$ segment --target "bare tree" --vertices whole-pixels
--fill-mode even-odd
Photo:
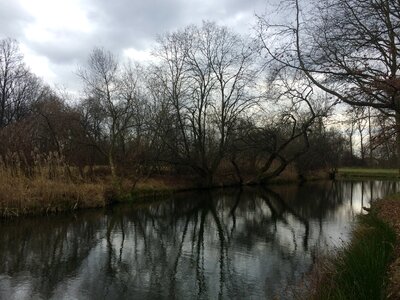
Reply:
[[[299,71],[294,72],[288,68],[281,68],[278,73],[274,73],[269,83],[267,100],[263,106],[272,107],[269,112],[265,111],[261,116],[261,120],[249,127],[249,131],[244,134],[242,138],[244,142],[243,147],[256,149],[254,156],[260,158],[254,167],[256,171],[256,177],[250,180],[249,183],[263,183],[273,178],[278,176],[290,165],[294,163],[307,152],[310,147],[309,135],[316,122],[320,121],[327,116],[332,106],[327,104],[323,93],[314,90],[314,85]],[[298,170],[301,174],[304,170]]]
[[[140,98],[137,87],[137,75],[131,67],[122,68],[114,55],[110,52],[103,49],[95,48],[90,55],[87,67],[78,71],[79,75],[85,83],[85,90],[88,99],[85,104],[89,106],[86,111],[88,114],[93,113],[91,117],[92,123],[92,133],[95,135],[90,138],[94,141],[108,140],[104,147],[98,145],[102,152],[107,156],[111,172],[113,178],[116,179],[118,174],[117,171],[116,156],[118,144],[125,145],[125,140],[130,130],[137,125],[135,118],[137,114],[136,108],[140,100]]]
[[[396,158],[396,127],[395,120],[384,114],[377,114],[373,116],[373,123],[372,127],[374,128],[370,141],[370,147],[374,153],[374,157],[379,163],[388,167],[392,167],[395,162]]]
[[[29,111],[29,105],[40,97],[41,93],[42,84],[39,79],[30,72],[23,62],[23,57],[19,50],[17,42],[14,40],[9,38],[7,39],[0,40],[0,128],[5,126],[25,116]]]
[[[396,120],[397,132],[397,150],[400,165],[400,100],[399,96],[400,86],[399,76],[400,10],[400,2],[391,0],[364,1],[352,0],[333,0],[311,1],[291,0],[287,2],[287,9],[292,9],[293,20],[278,25],[268,21],[266,17],[260,17],[258,31],[262,47],[272,59],[283,65],[302,70],[315,85],[332,96],[332,101],[340,101],[355,106],[368,106],[378,109]],[[280,42],[272,43],[271,41],[278,38]]]
[[[174,118],[168,130],[169,134],[164,134],[166,143],[175,154],[172,163],[190,166],[208,185],[212,184],[214,174],[226,152],[228,143],[239,116],[256,103],[258,98],[251,94],[255,75],[253,67],[253,52],[241,37],[231,32],[227,28],[218,26],[214,23],[204,22],[201,27],[190,26],[181,31],[165,35],[159,39],[159,45],[155,52],[161,63],[156,69],[155,78],[164,89],[162,93],[165,98],[164,102],[169,104],[169,113]]]

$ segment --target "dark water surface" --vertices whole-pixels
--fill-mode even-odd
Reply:
[[[286,299],[285,288],[289,285],[298,284],[313,265],[317,253],[330,250],[348,240],[354,219],[371,200],[399,190],[399,183],[374,181],[370,182],[327,182],[302,186],[284,185],[266,189],[220,190],[179,194],[172,199],[139,205],[121,205],[105,210],[93,210],[75,214],[23,219],[0,223],[0,299],[239,299],[271,299],[278,295]]]

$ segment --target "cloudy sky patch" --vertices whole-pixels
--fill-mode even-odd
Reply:
[[[0,38],[10,37],[18,40],[27,63],[35,73],[51,84],[64,86],[70,89],[76,89],[78,85],[78,79],[75,73],[77,66],[84,64],[91,50],[95,47],[103,47],[112,51],[120,57],[127,57],[137,61],[150,61],[150,53],[157,35],[182,28],[190,24],[201,24],[202,20],[214,21],[220,24],[229,26],[239,33],[246,34],[254,23],[254,13],[263,13],[267,5],[265,0],[158,0],[117,0],[113,1],[105,0],[0,0]]]

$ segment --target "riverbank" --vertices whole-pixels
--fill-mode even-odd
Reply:
[[[164,195],[187,189],[191,189],[189,185],[185,185],[183,182],[167,185],[162,181],[148,180],[135,185],[130,179],[120,179],[117,183],[112,181],[111,178],[99,178],[93,181],[73,180],[61,177],[49,178],[46,176],[36,176],[32,178],[19,174],[13,174],[13,176],[0,172],[0,217],[18,217],[28,215],[38,215],[72,211],[89,208],[100,208],[118,202],[136,201],[141,199]]]
[[[31,169],[26,175],[21,167],[8,168],[0,167],[0,217],[14,217],[26,215],[36,215],[78,210],[78,209],[103,207],[116,202],[123,202],[146,201],[157,196],[162,196],[188,190],[204,189],[205,187],[199,186],[196,179],[188,176],[179,177],[170,175],[156,176],[137,181],[127,178],[120,178],[116,184],[108,175],[91,178],[84,178],[76,169],[60,164],[48,164],[38,165]],[[337,179],[354,180],[377,179],[385,179],[390,180],[397,179],[398,170],[387,169],[339,168]],[[284,172],[281,176],[271,179],[268,183],[269,185],[293,183],[329,179],[329,174],[325,171],[315,172],[304,177],[297,174],[292,170]],[[207,188],[220,188],[238,186],[234,176],[223,176],[216,179],[215,185]]]
[[[336,175],[337,179],[355,180],[372,179],[400,179],[400,174],[399,169],[386,169],[364,168],[355,168],[350,167],[346,168],[338,168]]]
[[[101,183],[79,183],[69,182],[39,178],[32,179],[21,177],[16,178],[0,177],[0,217],[17,217],[25,215],[38,214],[46,214],[55,213],[63,211],[71,211],[83,208],[87,208],[104,207],[106,203],[106,189]]]
[[[322,259],[310,276],[313,287],[311,294],[308,298],[313,299],[400,299],[400,193],[376,201],[372,204],[368,214],[359,216],[350,244],[337,252],[333,258]]]
[[[390,264],[389,269],[387,276],[388,284],[386,294],[388,299],[400,299],[400,194],[396,194],[385,198],[385,199],[377,201],[375,208],[377,211],[380,218],[389,224],[394,231],[396,235],[396,241],[394,249],[394,255]]]
[[[37,170],[29,176],[19,168],[0,168],[0,217],[17,217],[27,215],[33,215],[48,214],[69,211],[74,211],[79,209],[104,207],[112,203],[146,201],[154,197],[167,196],[178,192],[206,188],[196,184],[196,179],[188,176],[183,177],[171,176],[155,176],[142,180],[137,181],[127,178],[119,178],[117,182],[113,181],[109,175],[85,181],[74,169],[58,166],[52,169],[47,166]],[[306,178],[301,179],[294,174],[288,173],[274,179],[268,184],[275,184],[292,183],[311,180],[328,179],[327,172],[317,172]],[[210,188],[220,188],[238,186],[233,180],[228,181],[216,180],[216,184]]]

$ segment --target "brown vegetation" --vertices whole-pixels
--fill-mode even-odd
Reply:
[[[140,198],[183,190],[202,188],[199,179],[194,175],[185,174],[178,176],[171,170],[138,180],[127,175],[114,181],[108,166],[98,166],[78,168],[67,163],[64,157],[57,152],[50,152],[44,156],[36,150],[27,157],[22,153],[10,152],[4,156],[0,156],[0,217],[10,217],[31,214],[44,214],[74,210],[82,208],[103,207],[109,203],[128,200],[135,200]],[[238,184],[234,168],[229,163],[221,167],[215,178],[215,186],[228,186]],[[295,181],[299,179],[295,166],[290,166],[278,177],[273,182],[281,182]],[[251,178],[252,174],[243,174],[244,179]]]
[[[22,155],[15,153],[10,153],[4,157],[0,157],[0,215],[5,217],[10,216],[16,216],[35,213],[50,213],[68,210],[73,210],[84,207],[99,207],[105,205],[105,197],[104,188],[101,183],[85,182],[65,163],[63,157],[55,153],[50,153],[45,156],[37,154],[32,154],[33,165],[29,165],[26,158]]]
[[[400,299],[400,205],[399,194],[377,201],[375,205],[378,211],[378,215],[384,220],[390,224],[394,229],[396,233],[397,237],[397,241],[394,252],[395,256],[389,268],[389,282],[387,290],[387,295],[388,299]]]

